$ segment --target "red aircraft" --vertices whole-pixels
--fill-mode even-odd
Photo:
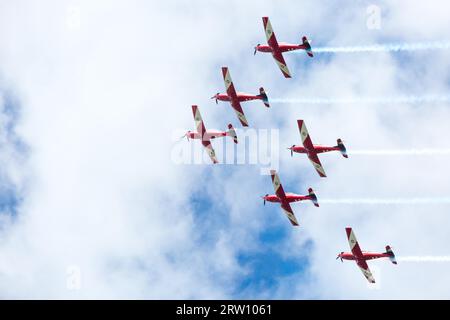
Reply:
[[[284,59],[282,53],[284,52],[302,49],[305,50],[309,57],[313,57],[313,54],[311,50],[311,46],[306,36],[302,37],[302,44],[296,44],[278,43],[270,22],[268,17],[263,17],[263,22],[268,45],[264,45],[258,44],[255,48],[254,55],[257,51],[264,52],[270,52],[278,65],[283,74],[287,78],[291,78],[291,76]]]
[[[275,191],[275,195],[271,195],[267,194],[263,196],[264,204],[265,206],[266,201],[271,202],[275,202],[280,203],[281,207],[283,211],[287,216],[293,226],[297,226],[299,225],[297,220],[290,205],[291,202],[295,202],[307,200],[311,200],[317,208],[319,206],[318,201],[316,196],[312,188],[308,188],[309,195],[300,195],[292,193],[285,193],[280,181],[279,177],[275,170],[271,170],[271,177],[273,185]]]
[[[337,139],[337,146],[331,146],[313,145],[305,124],[303,120],[297,120],[303,146],[294,145],[287,149],[291,150],[291,157],[294,152],[299,153],[306,153],[309,159],[315,168],[318,173],[321,177],[326,177],[326,175],[318,156],[319,153],[334,151],[340,151],[344,158],[348,158],[346,148],[343,143],[341,139]]]
[[[248,126],[248,122],[245,117],[244,113],[240,104],[240,102],[255,100],[262,100],[265,106],[269,108],[270,107],[267,95],[262,87],[259,89],[260,93],[259,95],[254,95],[245,93],[237,92],[236,91],[230,75],[230,73],[227,67],[222,67],[223,78],[225,83],[226,93],[218,93],[210,98],[216,100],[216,105],[218,102],[218,100],[223,101],[229,101],[232,107],[236,113],[240,121],[243,126]]]
[[[361,251],[360,247],[353,231],[351,227],[347,227],[346,231],[351,251],[352,252],[342,252],[338,255],[336,259],[340,258],[343,263],[343,259],[348,260],[355,260],[357,264],[367,279],[371,283],[376,283],[369,268],[366,261],[369,260],[387,257],[393,264],[397,264],[394,253],[389,245],[385,246],[386,252],[382,253],[376,253]]]
[[[222,137],[229,136],[233,138],[234,143],[238,143],[236,132],[231,124],[228,125],[228,131],[209,130],[207,131],[201,116],[198,106],[192,104],[192,110],[194,118],[197,131],[189,131],[182,137],[187,137],[187,139],[201,139],[202,144],[207,150],[209,156],[214,164],[219,162],[218,161],[215,156],[215,152],[211,144],[211,140],[218,137]]]

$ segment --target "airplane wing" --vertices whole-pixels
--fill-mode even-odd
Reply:
[[[350,248],[350,249],[356,260],[356,262],[358,266],[362,272],[369,282],[374,283],[375,283],[375,281],[371,272],[365,260],[362,252],[359,245],[352,228],[346,228],[346,231]]]
[[[326,174],[320,161],[317,155],[318,154],[314,152],[310,152],[308,153],[308,157],[311,162],[320,176],[322,177],[326,177]]]
[[[227,67],[222,67],[222,69],[223,77],[227,94],[230,97],[230,101],[231,105],[235,111],[240,121],[243,126],[248,126],[248,122],[245,116],[239,101],[231,78],[230,73]]]
[[[280,199],[281,207],[293,226],[297,226],[299,225],[297,220],[289,203],[286,199],[286,195],[282,186],[278,175],[275,170],[271,170],[271,176],[274,189],[274,190],[276,194]]]
[[[272,49],[272,54],[275,60],[283,74],[286,78],[291,78],[291,76],[286,64],[286,63],[283,57],[282,52],[279,47],[277,40],[272,28],[270,21],[268,17],[263,17],[263,23],[267,40],[268,44]]]
[[[206,137],[205,132],[206,134],[206,129],[199,110],[197,105],[192,105],[192,109],[196,128],[198,133],[199,133],[202,138],[201,140],[202,144],[207,150],[208,154],[210,157],[213,163],[218,163],[218,161],[215,155],[215,152],[211,144],[211,143],[210,139]]]
[[[298,120],[298,125],[302,141],[303,146],[307,149],[308,152],[307,155],[309,159],[315,168],[318,173],[321,177],[326,177],[326,174],[316,152],[310,137],[305,124],[303,120]]]

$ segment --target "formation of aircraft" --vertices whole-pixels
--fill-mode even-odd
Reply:
[[[331,146],[315,145],[313,144],[305,124],[303,120],[297,120],[298,125],[302,142],[302,146],[294,145],[287,149],[291,151],[291,157],[295,151],[295,153],[301,153],[306,154],[318,173],[320,177],[326,177],[325,171],[318,157],[318,154],[328,152],[335,151],[339,151],[343,157],[348,158],[347,152],[346,148],[341,139],[337,139],[337,146]]]
[[[244,114],[243,110],[241,106],[241,102],[249,101],[254,100],[262,100],[265,106],[265,107],[269,108],[270,106],[268,98],[266,93],[263,87],[259,88],[260,94],[254,95],[246,93],[236,92],[228,67],[222,67],[222,71],[226,92],[227,93],[218,93],[210,99],[215,99],[217,105],[218,100],[230,102],[231,106],[234,110],[239,120],[244,127],[248,127],[248,122]]]
[[[271,195],[267,194],[263,196],[264,204],[265,206],[266,201],[279,203],[283,211],[286,215],[293,226],[297,226],[299,225],[294,213],[290,205],[291,202],[295,202],[308,200],[312,201],[315,206],[319,208],[317,197],[314,192],[312,188],[308,188],[309,195],[300,195],[292,193],[285,193],[276,170],[270,170],[271,178],[274,189],[275,194]]]
[[[311,46],[307,38],[303,36],[301,44],[278,43],[268,17],[262,18],[268,45],[257,44],[254,53],[261,52],[271,53],[283,74],[287,78],[292,78],[282,53],[296,50],[305,50],[308,56],[313,57]],[[222,67],[222,72],[226,93],[217,93],[210,99],[215,99],[216,104],[220,101],[229,102],[243,127],[249,126],[240,102],[256,100],[261,100],[266,108],[270,107],[268,96],[262,86],[259,90],[259,94],[253,94],[237,92],[231,78],[228,67]],[[348,158],[346,147],[341,139],[337,139],[337,145],[331,146],[313,144],[303,119],[297,120],[302,144],[289,147],[292,156],[296,153],[306,154],[316,170],[320,177],[326,177],[325,171],[319,159],[318,154],[327,152],[336,151],[340,152],[344,158]],[[308,194],[304,195],[286,192],[284,190],[276,170],[270,170],[271,178],[275,194],[267,194],[262,197],[264,202],[279,203],[281,208],[293,226],[300,226],[290,204],[294,202],[311,201],[315,206],[319,207],[317,196],[312,188],[308,188]],[[382,258],[389,258],[393,264],[397,264],[394,254],[390,246],[386,246],[386,251],[379,253],[362,251],[351,228],[347,226],[346,230],[351,252],[340,252],[336,259],[345,260],[354,260],[370,283],[376,282],[367,264],[367,260]],[[238,143],[237,134],[232,124],[228,124],[228,130],[223,131],[206,129],[197,105],[192,105],[192,111],[197,131],[187,131],[183,138],[200,140],[214,164],[219,163],[211,143],[212,139],[223,137],[231,137],[234,143]]]
[[[236,132],[231,124],[228,125],[228,131],[210,130],[206,130],[205,126],[200,113],[198,106],[192,104],[192,110],[195,123],[196,131],[187,131],[184,136],[188,139],[200,139],[202,144],[207,151],[209,156],[214,164],[218,163],[215,153],[210,140],[220,137],[224,137],[228,136],[233,139],[234,143],[238,143]]]
[[[274,32],[272,26],[268,17],[264,17],[262,18],[267,41],[267,45],[258,44],[255,48],[254,54],[259,51],[260,52],[271,53],[275,61],[283,74],[287,78],[291,78],[291,74],[283,57],[283,53],[295,50],[305,50],[309,57],[313,57],[311,46],[306,36],[302,36],[302,43],[300,44],[278,43]]]
[[[397,264],[395,256],[390,246],[388,244],[385,248],[386,251],[382,253],[378,253],[363,251],[361,249],[353,231],[351,227],[346,227],[346,232],[351,252],[343,252],[339,253],[336,259],[341,259],[341,263],[344,260],[354,260],[364,275],[370,283],[375,283],[375,280],[368,266],[366,261],[375,259],[384,258],[388,258],[393,264]]]

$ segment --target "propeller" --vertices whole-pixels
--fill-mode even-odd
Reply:
[[[254,55],[256,55],[258,47],[261,45],[259,43],[254,49]]]
[[[218,93],[212,97],[211,98],[211,99],[215,99],[216,104],[218,104],[218,101],[217,96],[221,93]]]
[[[343,260],[342,256],[343,252],[342,251],[339,255],[338,253],[338,257],[337,255],[336,260],[340,258],[341,262],[343,262]]]

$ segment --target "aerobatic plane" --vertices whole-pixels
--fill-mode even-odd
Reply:
[[[344,259],[347,260],[354,260],[365,276],[370,283],[375,283],[375,280],[368,266],[366,261],[386,257],[390,259],[393,264],[397,264],[395,256],[390,246],[388,244],[385,248],[387,252],[381,253],[377,253],[362,251],[359,245],[352,228],[346,227],[346,232],[351,252],[342,252],[338,255],[336,259],[341,259],[342,263]]]
[[[313,145],[305,124],[303,120],[297,120],[301,138],[303,146],[293,145],[287,149],[291,151],[291,157],[294,152],[299,153],[304,153],[306,154],[318,173],[322,177],[326,177],[326,175],[318,156],[319,153],[334,151],[340,151],[344,158],[348,158],[346,148],[343,143],[341,139],[337,139],[337,146],[331,146]]]
[[[246,127],[248,126],[248,122],[245,116],[242,108],[240,103],[242,102],[254,100],[262,100],[265,106],[268,108],[270,107],[267,95],[263,87],[259,88],[260,94],[258,95],[254,95],[245,93],[237,92],[236,91],[230,75],[230,73],[227,67],[222,67],[222,72],[225,85],[226,93],[218,93],[210,98],[215,100],[217,105],[218,100],[223,101],[228,101],[236,113],[241,124]]]
[[[263,196],[264,204],[265,206],[266,201],[271,202],[275,202],[280,203],[281,207],[283,211],[287,216],[293,226],[297,226],[299,225],[297,220],[290,205],[291,202],[296,202],[300,201],[309,200],[313,202],[316,207],[319,207],[317,197],[314,192],[312,188],[308,188],[309,195],[300,195],[292,193],[285,193],[276,170],[271,170],[270,172],[275,194],[271,195],[267,194]]]
[[[189,141],[189,139],[201,139],[202,144],[206,149],[211,159],[214,164],[219,163],[215,155],[215,152],[211,144],[211,139],[214,139],[218,137],[224,137],[228,136],[233,138],[234,143],[238,143],[236,132],[231,124],[228,125],[228,131],[206,130],[205,126],[200,113],[198,106],[192,104],[192,110],[197,131],[188,131],[182,138],[186,137]]]
[[[313,57],[311,46],[306,36],[302,36],[302,43],[298,44],[278,43],[278,42],[272,28],[270,21],[268,17],[263,17],[263,23],[267,40],[268,45],[264,45],[258,44],[255,48],[254,55],[257,51],[264,52],[270,52],[278,65],[281,71],[286,78],[292,78],[282,54],[281,53],[296,50],[305,50],[309,57]]]

